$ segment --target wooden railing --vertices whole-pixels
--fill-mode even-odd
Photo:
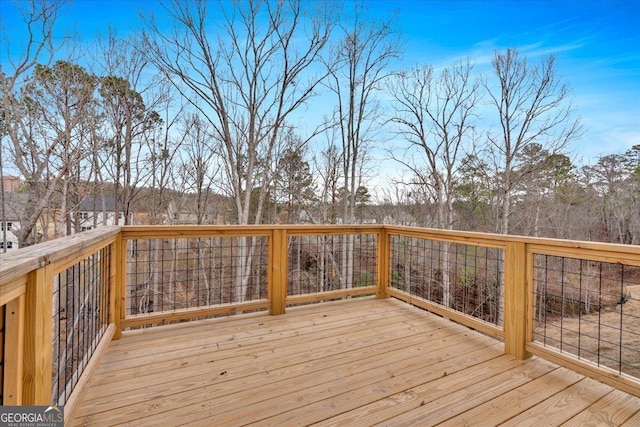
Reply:
[[[640,368],[640,335],[637,330],[638,315],[626,305],[640,303],[627,289],[640,284],[640,247],[380,225],[318,226],[265,225],[261,226],[134,226],[101,228],[0,256],[0,338],[2,405],[65,404],[67,414],[72,414],[79,394],[109,342],[120,337],[122,330],[258,310],[267,310],[274,315],[285,313],[287,306],[374,294],[379,298],[395,297],[503,340],[506,353],[522,359],[535,354],[639,396],[640,384],[635,367]],[[91,297],[66,295],[67,305],[91,299],[102,301],[89,310],[97,321],[81,350],[82,363],[71,363],[71,369],[61,369],[61,365],[76,359],[54,360],[61,352],[53,354],[54,322],[65,316],[64,327],[81,327],[81,322],[68,320],[67,307],[55,302],[61,274],[68,280],[78,280],[63,293],[73,293],[94,274]],[[619,321],[613,333],[619,356],[616,364],[607,362],[611,357],[586,345],[594,337],[583,331],[583,341],[575,344],[570,322],[592,323],[591,313],[610,314]],[[102,266],[81,274],[63,273],[81,261],[90,264],[100,261]],[[62,372],[74,379],[64,387],[64,398],[52,391],[52,384],[60,384]],[[635,346],[626,344],[629,333],[637,339]],[[598,339],[611,345],[610,338],[598,335]],[[75,310],[81,318],[88,311]],[[610,325],[598,323],[600,330]],[[558,334],[547,333],[557,327]]]
[[[92,258],[109,246],[111,259],[106,260],[107,270],[99,270],[104,279],[98,282],[104,288],[97,291],[103,295],[110,295],[109,290],[115,287],[115,247],[120,231],[119,227],[105,228],[42,244],[2,255],[0,259],[0,307],[4,307],[4,343],[2,389],[3,405],[43,405],[58,404],[58,398],[54,396],[53,384],[58,381],[57,375],[67,376],[66,365],[54,370],[60,362],[64,365],[78,355],[66,355],[62,361],[53,362],[54,330],[60,331],[60,324],[54,326],[54,317],[59,319],[60,311],[54,309],[54,297],[60,289],[59,274],[85,259]],[[82,387],[89,377],[98,358],[90,358],[90,353],[99,354],[108,344],[116,330],[115,300],[112,295],[108,303],[108,328],[93,333],[100,335],[101,341],[86,337],[96,344],[82,347],[82,355],[87,355],[86,362],[80,363],[80,369],[72,363],[75,372],[69,372],[76,389]],[[75,278],[69,277],[70,283],[77,285],[62,291],[71,293],[84,288],[79,285],[88,282],[89,278],[80,274]],[[76,321],[64,322],[65,334],[85,334]],[[73,406],[79,394],[64,393],[61,404]],[[68,295],[70,301],[79,301],[79,294]]]

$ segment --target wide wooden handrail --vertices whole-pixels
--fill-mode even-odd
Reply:
[[[532,307],[534,255],[549,255],[640,266],[640,246],[575,241],[377,224],[351,225],[278,225],[215,226],[182,225],[178,226],[125,226],[103,227],[0,255],[0,309],[4,311],[4,345],[2,383],[4,404],[51,404],[51,308],[53,275],[106,246],[112,246],[109,288],[109,327],[106,339],[118,339],[123,328],[247,310],[268,308],[271,314],[283,314],[288,305],[375,293],[380,299],[392,296],[434,311],[459,322],[505,340],[505,352],[521,359],[534,354],[577,369],[598,379],[635,394],[640,394],[640,383],[635,379],[616,374],[543,348],[532,342]],[[127,241],[137,239],[155,239],[262,236],[268,238],[268,299],[185,310],[181,312],[162,312],[130,317],[125,316]],[[502,249],[504,253],[504,288],[503,327],[498,327],[389,287],[391,272],[390,266],[391,236],[410,237]],[[376,234],[376,267],[377,281],[371,286],[292,296],[287,296],[288,268],[288,240],[289,236],[344,235],[350,234]],[[70,404],[75,404],[78,395],[71,394]],[[100,351],[107,346],[101,342]]]
[[[17,283],[23,283],[27,275],[34,271],[49,265],[59,265],[79,258],[84,253],[91,252],[93,247],[103,245],[104,241],[119,235],[122,227],[118,226],[105,226],[66,237],[49,241],[28,247],[0,254],[0,305],[4,305],[6,297],[12,293]]]

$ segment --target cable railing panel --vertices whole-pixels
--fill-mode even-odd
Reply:
[[[227,304],[266,300],[268,289],[268,236],[225,236],[223,237],[204,237],[145,239],[131,239],[127,241],[126,287],[126,316],[136,316],[210,307],[221,306]]]
[[[640,266],[553,255],[536,254],[534,258],[534,285],[532,301],[534,317],[533,340],[543,345],[622,374],[640,377],[640,272]]]
[[[64,405],[86,367],[109,323],[109,286],[111,247],[107,246],[84,258],[53,276],[53,333],[52,400],[55,404]]]
[[[498,248],[411,236],[391,235],[389,286],[407,294],[423,299],[442,307],[497,326],[502,326],[503,319],[501,301],[504,283],[504,251]]]
[[[312,294],[326,294],[316,296],[320,299],[325,297],[328,292],[338,298],[348,295],[337,291],[352,289],[357,296],[359,289],[369,294],[376,293],[374,288],[377,284],[378,255],[377,251],[378,235],[374,233],[363,233],[361,234],[311,234],[289,235],[288,240],[288,268],[287,295],[290,301],[295,301],[297,297]],[[299,301],[308,301],[302,299],[298,298]]]

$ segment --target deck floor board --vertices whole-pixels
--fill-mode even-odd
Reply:
[[[348,300],[287,309],[287,315],[250,314],[125,332],[121,340],[112,342],[87,388],[71,425],[169,425],[210,426],[239,425],[422,425],[540,425],[540,419],[547,425],[589,425],[590,419],[621,424],[640,417],[640,399],[535,357],[521,362],[503,354],[503,343],[394,299],[355,298]]]

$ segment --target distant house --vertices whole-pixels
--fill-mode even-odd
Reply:
[[[184,203],[179,203],[175,200],[172,200],[167,207],[166,219],[166,223],[171,224],[198,224],[198,218],[197,214],[190,212],[190,207],[189,203],[182,201]]]
[[[20,229],[20,219],[23,217],[28,195],[21,193],[15,193],[8,191],[3,191],[4,209],[0,209],[0,252],[4,252],[4,250],[11,250],[19,248],[19,242],[15,233]]]
[[[104,198],[104,206],[101,198],[90,196],[84,198],[75,214],[80,226],[80,231],[87,231],[102,225],[116,225],[116,216],[120,225],[124,224],[124,216],[122,212],[116,212],[115,203],[115,198],[110,196]]]
[[[18,249],[19,247],[18,237],[14,234],[15,228],[13,227],[17,227],[18,222],[8,221],[4,221],[0,223],[0,251],[4,251],[5,247],[7,250]]]
[[[21,184],[20,178],[15,176],[6,175],[2,177],[2,191],[8,191],[13,192],[18,191],[19,188]]]

